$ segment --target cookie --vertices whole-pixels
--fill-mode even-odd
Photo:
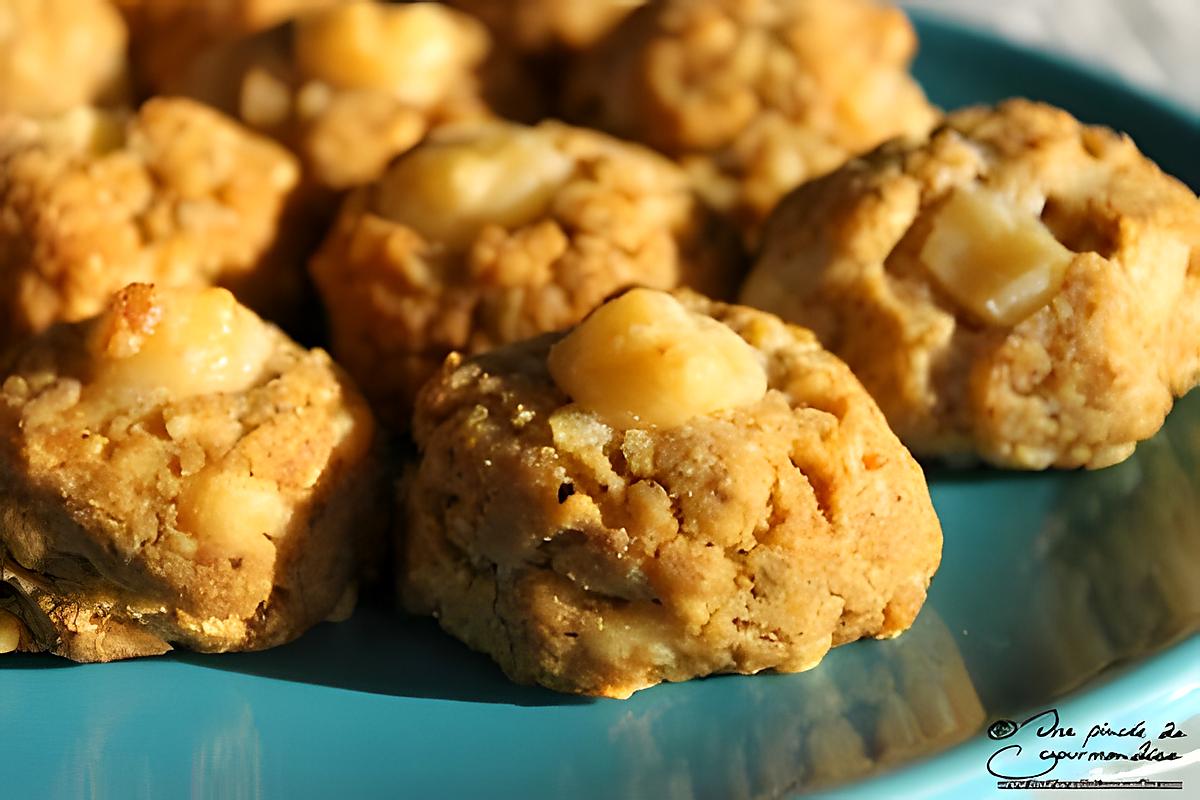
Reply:
[[[639,288],[603,305],[568,334],[549,334],[468,359],[452,356],[420,394],[413,427],[421,458],[407,481],[400,592],[409,611],[434,615],[446,630],[495,659],[512,679],[561,691],[622,698],[651,685],[723,672],[798,671],[814,667],[831,647],[867,636],[890,638],[910,627],[940,559],[941,533],[921,470],[889,429],[881,413],[844,364],[821,348],[812,334],[759,311]]]
[[[80,105],[118,105],[128,100],[129,80],[126,50],[128,33],[120,15],[107,0],[0,0],[0,113],[14,113],[38,116],[62,113]]]
[[[355,579],[384,517],[382,471],[374,452],[374,423],[364,401],[323,350],[306,351],[242,306],[224,289],[168,290],[137,283],[122,290],[101,315],[81,322],[58,325],[9,352],[0,363],[0,579],[15,596],[3,600],[10,635],[13,616],[21,622],[15,649],[49,652],[81,662],[102,661],[162,653],[176,645],[208,652],[261,649],[288,641],[324,618],[347,613],[353,604]]]
[[[930,137],[894,142],[787,197],[769,224],[761,257],[742,290],[742,300],[814,329],[825,345],[845,359],[885,411],[894,429],[916,454],[1023,469],[1101,467],[1121,461],[1159,429],[1175,398],[1194,386],[1200,373],[1200,203],[1192,192],[1146,159],[1127,136],[1080,123],[1063,111],[1027,100],[954,112]]]
[[[655,153],[588,130],[547,122],[531,127],[491,122],[444,129],[394,163],[380,180],[349,195],[325,243],[311,261],[310,270],[328,313],[335,355],[357,379],[385,421],[406,428],[413,396],[451,351],[475,352],[574,324],[613,292],[635,285],[668,288],[685,285],[716,295],[730,294],[741,273],[736,235],[698,201],[679,168]]]
[[[395,5],[379,2],[350,2],[315,12],[254,35],[237,38],[204,51],[166,85],[170,92],[199,99],[286,144],[299,155],[313,184],[337,191],[374,180],[394,157],[415,145],[432,126],[492,115],[484,96],[484,78],[504,71],[500,66],[485,62],[491,47],[485,26],[470,16],[432,2]]]
[[[917,44],[913,29],[902,11],[867,0],[668,0],[644,6],[595,48],[583,55],[568,72],[563,101],[569,118],[654,147],[682,161],[710,203],[737,219],[752,242],[759,226],[781,196],[805,180],[835,168],[851,156],[899,134],[927,131],[936,116],[907,70]]]
[[[58,321],[74,321],[98,314],[114,291],[136,280],[168,286],[225,285],[256,310],[287,323],[294,318],[305,287],[302,259],[291,247],[291,196],[299,180],[299,166],[286,150],[198,103],[175,97],[149,100],[136,114],[80,108],[56,117],[38,120],[14,115],[0,116],[0,346],[37,332]]]

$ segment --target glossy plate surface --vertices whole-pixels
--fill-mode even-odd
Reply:
[[[491,663],[438,632],[434,625],[364,608],[349,623],[322,626],[292,645],[268,653],[207,657],[184,654],[137,662],[81,667],[31,655],[0,658],[0,797],[460,797],[773,797],[833,786],[867,796],[977,797],[997,791],[983,764],[997,746],[982,734],[989,721],[1054,706],[1081,722],[1162,716],[1184,721],[1200,711],[1200,392],[1178,403],[1163,432],[1123,465],[1096,473],[1038,475],[933,471],[929,478],[946,537],[943,564],[915,629],[894,642],[860,642],[836,650],[814,671],[791,676],[723,677],[647,690],[624,702],[582,700],[509,684]],[[1111,80],[927,17],[917,17],[923,44],[916,71],[934,101],[946,107],[1023,95],[1055,102],[1085,119],[1127,130],[1169,172],[1200,188],[1200,120],[1130,91]]]

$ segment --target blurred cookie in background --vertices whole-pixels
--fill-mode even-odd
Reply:
[[[530,124],[548,117],[559,116],[558,101],[568,63],[577,53],[594,45],[647,0],[444,0],[448,4],[472,15],[485,24],[491,32],[494,46],[489,66],[495,84],[493,105],[501,108],[505,117]]]
[[[222,285],[268,318],[290,325],[296,321],[306,286],[301,253],[296,250],[292,199],[300,178],[299,164],[287,150],[201,104],[181,98],[155,98],[134,113],[83,108],[40,120],[13,114],[0,116],[0,346],[37,332],[56,322],[78,320],[99,313],[115,290],[140,280],[168,287]]]
[[[568,119],[651,145],[682,162],[709,203],[736,219],[752,243],[760,225],[782,195],[804,181],[837,167],[848,158],[896,135],[924,133],[937,117],[907,69],[917,46],[914,30],[902,11],[868,0],[666,0],[645,6],[570,65],[562,100]]]
[[[128,34],[121,16],[107,0],[0,0],[0,113],[15,113],[38,116],[57,114],[83,104],[118,105],[128,100],[129,74],[126,50]]]
[[[393,157],[413,147],[433,126],[493,116],[492,103],[517,114],[534,92],[525,92],[517,75],[517,63],[488,60],[492,50],[487,29],[471,16],[436,3],[391,4],[365,1],[345,3],[300,17],[266,31],[208,48],[166,85],[167,90],[207,102],[291,147],[302,159],[310,182],[323,189],[340,190],[374,180]]]
[[[344,0],[113,0],[130,27],[132,57],[140,89],[148,93],[161,94],[187,69],[196,57],[211,46],[263,30],[306,12],[338,4]]]

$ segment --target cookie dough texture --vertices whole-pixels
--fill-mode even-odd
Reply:
[[[1200,365],[1200,204],[1192,192],[1149,162],[1126,136],[1081,124],[1061,110],[1025,101],[1010,101],[994,108],[976,107],[953,114],[928,138],[892,143],[829,176],[800,188],[783,202],[768,227],[762,255],[742,291],[742,301],[812,328],[829,348],[845,359],[880,405],[900,437],[918,455],[984,460],[999,466],[1028,469],[1106,466],[1123,460],[1160,427],[1174,399],[1196,384]],[[980,321],[934,278],[926,260],[936,252],[925,246],[949,198],[982,191],[1048,229],[1070,256],[1041,305],[1014,325]],[[970,276],[970,260],[958,273]]]
[[[47,115],[60,113],[83,104],[119,104],[127,98],[128,74],[126,53],[127,31],[121,16],[107,0],[0,0],[0,113]]]
[[[486,24],[500,42],[520,52],[541,53],[558,49],[579,50],[593,45],[636,9],[645,4],[645,0],[447,0],[450,4],[477,17]]]
[[[751,236],[782,195],[805,180],[840,166],[847,158],[894,136],[927,131],[935,114],[907,70],[916,48],[915,33],[902,11],[867,0],[668,0],[644,6],[574,65],[568,75],[563,100],[569,118],[650,145],[681,160],[712,204],[737,218]]]
[[[408,484],[406,534],[401,576],[403,600],[412,612],[435,615],[445,629],[496,659],[513,680],[539,683],[560,691],[624,698],[647,686],[720,672],[799,671],[815,666],[830,648],[865,636],[894,637],[912,624],[940,558],[941,534],[920,469],[888,428],[877,408],[843,363],[819,347],[814,336],[760,312],[685,295],[685,304],[729,326],[761,353],[770,377],[770,391],[755,405],[699,417],[675,428],[615,430],[573,407],[547,374],[546,353],[560,335],[548,335],[465,360],[453,357],[422,392],[413,426],[422,459]]]
[[[235,302],[226,290],[171,291],[135,284],[121,291],[99,318],[55,327],[9,353],[0,367],[0,578],[19,600],[3,604],[23,622],[20,649],[49,652],[78,661],[102,661],[161,653],[176,645],[203,651],[259,650],[290,640],[315,623],[352,605],[355,575],[381,519],[381,472],[373,451],[374,425],[365,403],[325,352],[300,347]]]
[[[451,351],[476,352],[575,323],[614,292],[637,284],[662,289],[685,285],[718,297],[730,294],[739,276],[741,257],[734,232],[700,204],[682,172],[664,157],[595,132],[547,121],[535,127],[490,123],[446,129],[395,162],[378,182],[353,192],[309,268],[328,312],[335,356],[355,377],[386,422],[405,428],[417,390]]]
[[[336,4],[256,34],[234,38],[203,51],[166,84],[166,90],[204,101],[286,144],[299,155],[313,184],[337,191],[376,179],[392,158],[414,146],[432,126],[491,115],[484,97],[484,76],[504,73],[500,65],[484,65],[492,45],[484,25],[468,15],[435,3],[391,4],[361,1]]]
[[[112,293],[131,282],[145,281],[167,286],[227,285],[244,302],[274,319],[290,321],[305,285],[301,256],[291,250],[292,196],[299,179],[299,166],[287,151],[199,104],[181,98],[151,99],[135,114],[79,108],[54,118],[36,120],[15,115],[0,116],[0,345],[37,332],[55,322],[79,320],[100,312]]]

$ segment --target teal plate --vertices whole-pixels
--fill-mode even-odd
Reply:
[[[1121,466],[1094,473],[1030,474],[931,472],[932,493],[945,530],[944,561],[914,630],[892,642],[859,642],[833,651],[817,669],[798,675],[727,676],[646,690],[627,701],[585,700],[509,684],[491,663],[438,632],[434,624],[367,608],[345,624],[321,626],[294,644],[267,653],[204,657],[185,653],[139,662],[78,666],[30,655],[0,658],[0,798],[499,797],[776,797],[824,788],[868,797],[979,797],[998,791],[985,765],[999,745],[983,733],[991,722],[1053,707],[1074,724],[1187,721],[1200,715],[1200,403],[1199,392],[1179,403],[1163,431]],[[1200,120],[1094,73],[921,15],[922,52],[915,70],[934,101],[946,107],[1023,95],[1058,103],[1085,119],[1126,130],[1168,171],[1200,187]]]

